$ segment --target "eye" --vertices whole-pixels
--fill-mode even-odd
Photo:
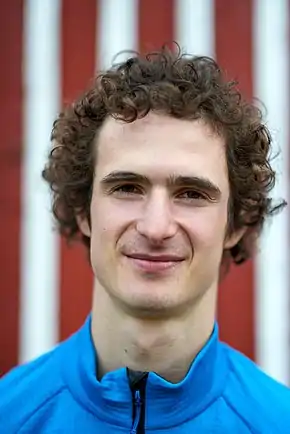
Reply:
[[[133,184],[124,184],[113,188],[113,193],[114,193],[122,195],[131,195],[142,194],[142,192],[141,188]]]
[[[188,190],[181,192],[178,196],[179,199],[183,199],[191,201],[202,200],[206,200],[207,198],[207,196],[206,195],[195,190]]]

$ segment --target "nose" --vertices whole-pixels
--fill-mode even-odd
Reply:
[[[170,205],[170,199],[166,193],[162,191],[156,191],[151,193],[150,197],[148,197],[144,205],[143,213],[137,222],[137,231],[144,236],[150,241],[155,244],[160,244],[165,240],[174,236],[177,230],[177,225],[173,217]]]

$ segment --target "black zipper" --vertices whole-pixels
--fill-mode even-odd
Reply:
[[[144,372],[130,371],[132,370],[127,369],[127,373],[132,394],[132,426],[129,434],[145,434],[145,400],[146,386],[148,375],[148,373]]]

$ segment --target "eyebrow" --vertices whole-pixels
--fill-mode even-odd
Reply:
[[[171,187],[190,187],[197,188],[201,190],[205,191],[217,198],[221,197],[221,192],[220,188],[209,179],[204,177],[196,176],[192,176],[172,175],[167,178],[167,185]],[[131,182],[144,184],[151,185],[152,183],[149,178],[141,174],[136,173],[128,171],[113,171],[101,179],[101,185],[105,186],[109,186],[121,182]]]

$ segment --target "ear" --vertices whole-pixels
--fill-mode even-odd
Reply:
[[[88,219],[83,216],[79,214],[77,214],[76,217],[77,223],[80,230],[82,234],[88,237],[92,236],[91,235],[91,231],[90,226],[88,220]]]
[[[230,235],[227,236],[225,240],[224,248],[226,249],[230,249],[236,245],[241,239],[244,235],[247,229],[247,227],[243,227],[238,230],[237,230]]]

